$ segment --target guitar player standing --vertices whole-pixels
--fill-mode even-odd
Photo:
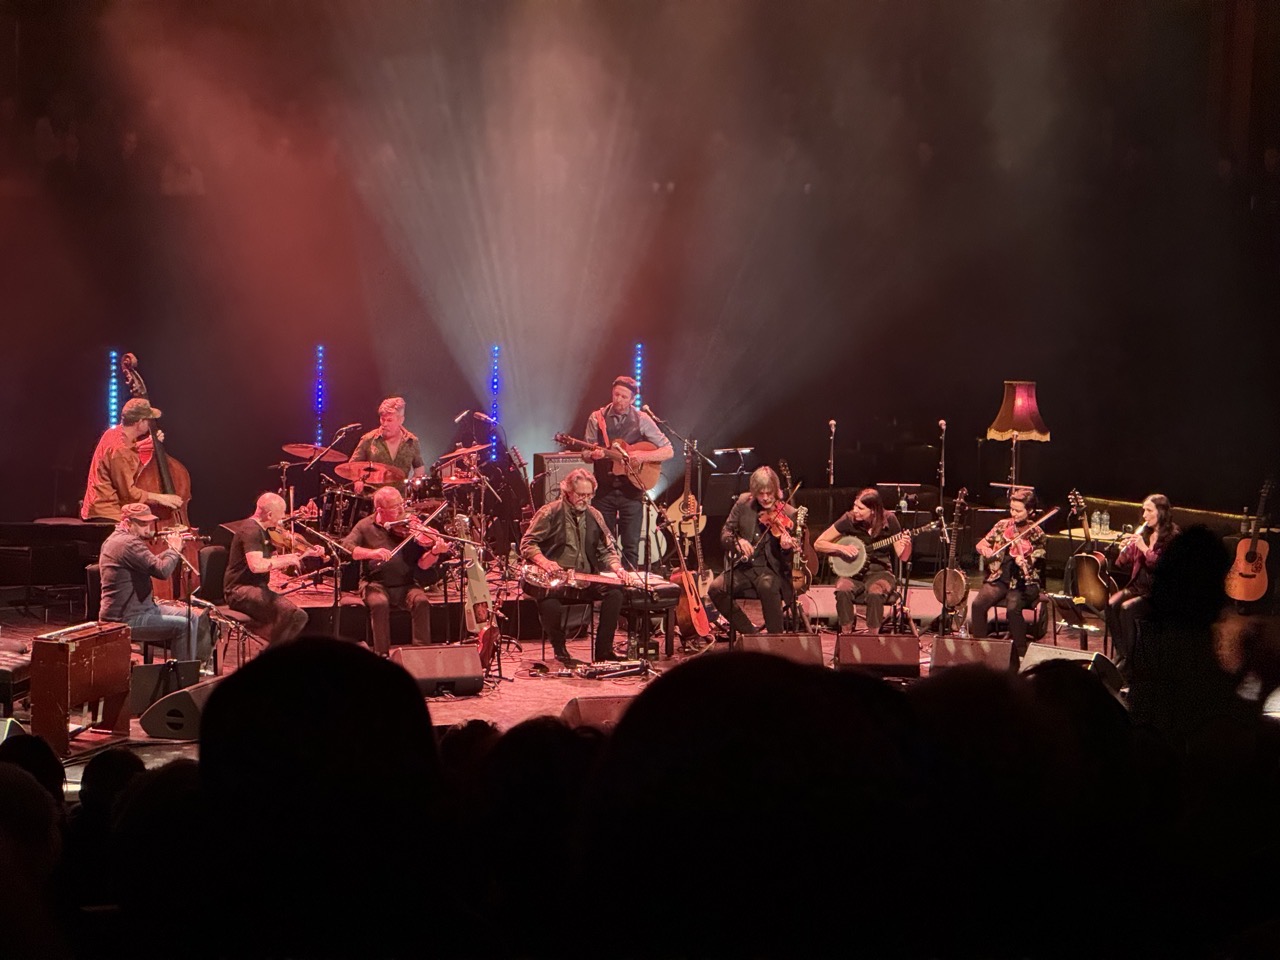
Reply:
[[[592,463],[598,487],[594,505],[603,517],[607,528],[618,537],[628,569],[638,569],[644,507],[644,492],[631,482],[625,472],[614,472],[614,461],[607,451],[615,449],[614,444],[619,441],[626,447],[643,441],[656,449],[628,452],[630,462],[660,462],[670,459],[674,452],[670,442],[649,414],[635,408],[634,400],[638,385],[632,377],[620,376],[613,380],[610,403],[592,413],[588,418],[585,430],[585,440],[600,447],[583,452],[583,459]]]

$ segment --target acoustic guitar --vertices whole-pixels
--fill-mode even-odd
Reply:
[[[1239,602],[1252,602],[1261,599],[1268,591],[1268,578],[1266,563],[1269,550],[1269,543],[1259,537],[1259,527],[1273,484],[1272,478],[1268,478],[1261,488],[1258,506],[1251,523],[1249,536],[1241,539],[1237,546],[1234,562],[1226,577],[1225,590],[1229,597]]]
[[[1070,558],[1069,563],[1075,571],[1075,595],[1082,597],[1087,605],[1097,611],[1105,610],[1110,597],[1117,589],[1114,581],[1107,572],[1108,566],[1105,555],[1100,551],[1091,549],[1094,539],[1088,520],[1086,501],[1074,487],[1068,494],[1069,503],[1080,519],[1084,538],[1084,549]]]
[[[626,477],[630,483],[638,489],[647,491],[657,483],[661,473],[661,463],[657,461],[632,459],[630,454],[655,451],[658,447],[647,441],[638,441],[630,445],[617,439],[608,447],[578,439],[563,433],[557,433],[554,437],[555,442],[564,447],[575,450],[593,451],[600,450],[611,460],[610,468],[613,475]]]
[[[686,446],[684,485],[684,494],[666,508],[666,516],[676,528],[680,539],[685,540],[702,532],[705,528],[707,519],[692,491],[692,469],[693,455],[696,445],[696,440],[692,446]]]
[[[868,555],[884,547],[940,526],[940,521],[935,520],[915,528],[902,530],[895,534],[870,542],[860,537],[851,535],[842,536],[834,542],[840,545],[856,545],[861,548],[858,553],[851,561],[838,554],[830,554],[828,558],[832,571],[841,577],[854,577],[864,568],[868,561]]]
[[[797,507],[794,523],[793,537],[797,546],[793,553],[792,568],[792,581],[794,593],[798,596],[806,592],[812,584],[818,568],[818,557],[808,530],[808,507]],[[779,459],[779,471],[782,476],[785,500],[792,502],[800,484],[793,485],[788,460]]]

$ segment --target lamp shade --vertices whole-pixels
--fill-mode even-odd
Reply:
[[[1050,433],[1039,412],[1036,395],[1036,383],[1032,381],[1004,381],[1004,393],[1000,410],[987,431],[987,439],[1006,440],[1015,438],[1019,440],[1050,441]]]

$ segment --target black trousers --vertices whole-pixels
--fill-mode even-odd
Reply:
[[[236,586],[226,593],[227,606],[252,618],[254,633],[265,632],[268,643],[272,646],[295,639],[305,628],[307,623],[307,614],[285,597],[280,596],[268,587]]]
[[[858,579],[843,577],[839,578],[835,586],[835,594],[838,623],[843,631],[856,624],[856,613],[853,605],[860,600],[866,604],[866,627],[875,632],[882,624],[885,599],[893,589],[896,579],[891,572],[878,569],[864,572],[864,576]]]
[[[643,514],[643,502],[641,492],[628,483],[607,491],[603,486],[591,504],[602,514],[606,528],[615,533],[620,543],[626,567],[632,571],[639,568],[639,546],[642,532]]]
[[[731,619],[738,633],[757,633],[757,628],[734,600],[753,590],[760,601],[765,623],[765,630],[770,633],[782,633],[784,629],[783,623],[784,589],[791,584],[769,568],[762,566],[749,566],[727,571],[716,577],[708,587],[708,597],[723,616]],[[730,577],[732,592],[730,596]]]
[[[987,617],[989,610],[1002,600],[1006,601],[1008,635],[1014,643],[1019,656],[1025,654],[1027,647],[1027,626],[1022,614],[1024,610],[1034,608],[1039,599],[1040,589],[1039,584],[1029,584],[1019,589],[1014,589],[1005,581],[986,582],[980,587],[971,605],[971,632],[973,637],[981,639],[988,635],[988,624]]]
[[[613,657],[613,644],[621,608],[625,597],[623,588],[594,584],[588,587],[574,588],[572,598],[550,595],[543,598],[538,602],[539,617],[544,635],[551,644],[557,657],[568,655],[565,643],[564,606],[577,602],[593,602],[598,600],[600,605],[597,617],[597,627],[593,645],[592,660],[603,660]]]
[[[391,608],[406,609],[410,612],[412,621],[412,643],[418,646],[431,643],[430,605],[424,590],[415,584],[388,587],[378,582],[366,582],[363,587],[363,598],[368,610],[374,651],[380,655],[388,655],[390,651],[390,612]]]
[[[1147,618],[1150,613],[1150,601],[1146,596],[1130,588],[1126,587],[1118,591],[1109,598],[1106,614],[1108,627],[1117,660],[1131,661],[1136,640],[1138,621]]]

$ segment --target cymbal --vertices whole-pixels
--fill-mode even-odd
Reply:
[[[443,478],[441,482],[443,487],[451,487],[475,484],[476,478],[469,476],[455,476],[451,477]]]
[[[446,501],[438,498],[427,498],[406,503],[406,508],[415,513],[432,513],[444,506]]]
[[[439,462],[443,462],[460,457],[467,456],[486,450],[492,446],[492,442],[454,450],[445,454],[441,457]]]
[[[339,465],[333,469],[339,476],[352,481],[362,481],[366,483],[377,484],[397,483],[405,479],[405,473],[394,466],[372,461],[350,461]]]
[[[291,456],[311,460],[323,451],[322,462],[341,462],[346,459],[345,455],[338,451],[315,445],[303,443],[284,444],[281,449]]]

